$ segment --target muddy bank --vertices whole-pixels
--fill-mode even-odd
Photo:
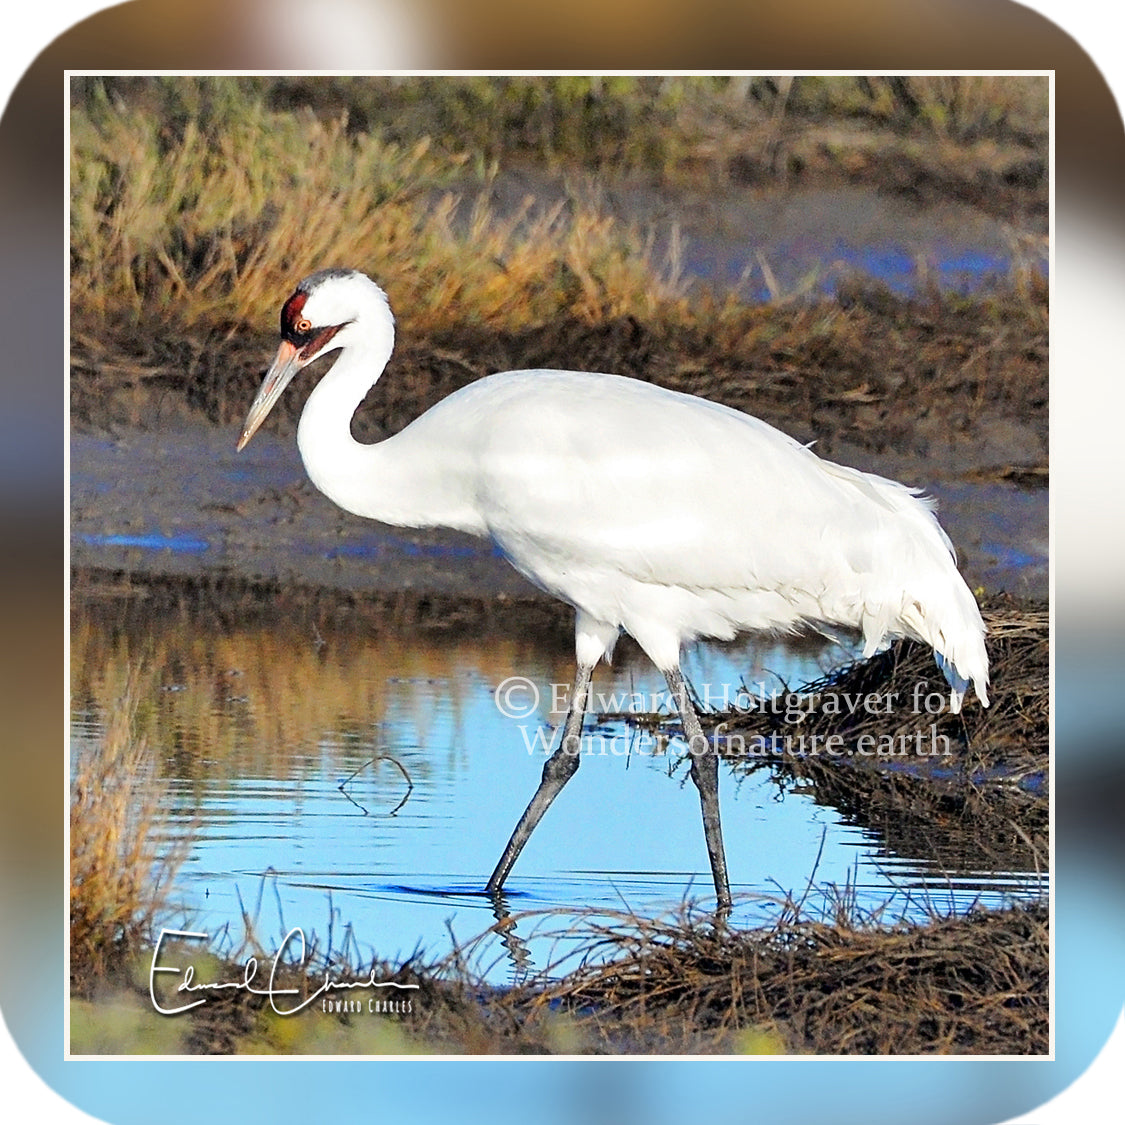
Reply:
[[[898,299],[881,286],[855,285],[832,300],[797,306],[745,307],[711,327],[651,326],[629,317],[594,325],[567,320],[511,334],[468,326],[432,340],[402,339],[387,371],[356,416],[352,430],[364,441],[395,433],[440,399],[492,370],[558,366],[618,372],[710,398],[761,417],[815,448],[821,456],[899,479],[934,495],[971,585],[1038,598],[1046,597],[1048,444],[1046,309],[1038,300]],[[527,594],[529,588],[483,544],[462,536],[382,528],[337,510],[306,481],[293,441],[296,419],[320,368],[301,374],[247,451],[234,455],[237,428],[275,346],[274,337],[76,325],[73,339],[71,472],[74,563],[184,574],[219,566],[250,576],[336,586]]]
[[[234,431],[200,426],[161,432],[120,429],[111,438],[75,433],[71,439],[71,563],[76,566],[187,576],[222,570],[247,578],[356,591],[392,591],[469,596],[542,597],[487,542],[453,532],[388,528],[337,509],[307,481],[291,436],[259,435],[243,454],[234,454]],[[910,476],[939,500],[941,519],[958,548],[961,567],[971,585],[1038,598],[1047,596],[1047,492],[1002,481],[943,482]],[[866,466],[898,475],[899,462],[862,458]]]
[[[762,418],[802,441],[816,441],[820,454],[840,459],[852,450],[932,462],[930,475],[941,479],[1015,466],[1041,470],[1048,466],[1046,292],[964,299],[933,293],[927,298],[900,299],[879,283],[855,281],[842,286],[834,298],[788,305],[702,305],[694,322],[644,323],[629,315],[594,324],[564,317],[516,332],[466,325],[423,339],[400,333],[390,364],[352,423],[356,436],[370,441],[393,433],[448,394],[489,373],[509,369],[562,367],[624,374],[718,401]],[[274,324],[252,331],[225,324],[208,330],[78,319],[71,329],[71,418],[80,431],[100,433],[121,425],[158,430],[176,422],[201,421],[232,427],[241,420],[277,344]],[[320,365],[300,375],[272,412],[267,430],[291,435],[308,390],[322,371]]]

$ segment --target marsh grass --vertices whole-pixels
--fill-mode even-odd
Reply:
[[[154,1038],[140,984],[118,989],[101,1005],[78,1005],[78,1023],[72,1022],[72,1050],[124,1053],[151,1050],[190,1054],[727,1054],[1034,1054],[1048,1051],[1048,914],[1044,904],[952,918],[934,913],[926,922],[910,924],[861,916],[845,893],[818,915],[790,894],[777,899],[777,922],[750,930],[731,929],[688,902],[665,918],[643,918],[630,911],[591,911],[552,930],[564,912],[543,911],[507,915],[440,961],[391,963],[312,943],[304,960],[279,961],[276,987],[297,990],[283,1002],[295,1005],[320,990],[325,982],[396,981],[412,985],[410,1010],[394,1016],[324,1012],[316,1004],[295,1017],[277,1017],[264,997],[233,990],[211,995],[205,1007],[162,1022]],[[511,954],[530,933],[566,944],[568,966],[503,989],[491,985],[472,967],[499,936]],[[274,952],[253,937],[233,956],[189,951],[204,980],[241,980],[247,954],[271,964]]]
[[[878,1054],[1044,1053],[1048,1051],[1048,920],[1045,906],[992,912],[975,912],[964,918],[933,918],[927,924],[878,927],[809,920],[797,909],[774,926],[743,933],[716,926],[701,916],[654,921],[631,918],[598,926],[589,942],[610,947],[613,957],[581,968],[540,992],[536,1001],[573,1014],[579,1028],[606,1048],[685,1053],[814,1054]]]
[[[476,178],[471,193],[456,190],[467,156],[439,154],[426,137],[406,146],[374,134],[349,132],[345,117],[325,122],[311,113],[274,113],[253,97],[233,105],[206,129],[191,118],[177,123],[99,96],[71,117],[71,300],[75,317],[172,318],[181,323],[265,323],[294,280],[328,263],[357,265],[381,279],[413,328],[434,329],[462,319],[500,326],[540,321],[561,311],[588,320],[618,315],[626,308],[648,312],[679,295],[677,264],[655,262],[651,240],[642,233],[572,199],[542,209],[529,200],[512,214],[498,217],[487,205],[487,174]]]
[[[1041,239],[1012,226],[1012,274],[970,298],[939,292],[920,262],[915,297],[902,299],[872,280],[816,271],[786,287],[765,257],[756,266],[770,298],[762,305],[737,287],[718,293],[685,279],[683,239],[614,217],[605,193],[632,158],[582,151],[550,185],[550,198],[492,199],[499,164],[518,149],[504,99],[542,99],[537,114],[579,114],[559,135],[570,135],[592,103],[607,100],[653,113],[666,102],[679,130],[693,137],[690,182],[705,192],[762,165],[759,139],[740,124],[744,113],[782,135],[798,163],[829,152],[830,174],[894,192],[933,190],[943,199],[963,192],[947,175],[963,176],[980,204],[1012,205],[995,140],[976,137],[982,153],[962,166],[930,126],[896,124],[890,156],[868,129],[892,94],[890,80],[842,86],[799,77],[788,87],[724,82],[556,82],[328,79],[323,80],[171,79],[93,80],[76,89],[71,112],[71,410],[77,423],[150,425],[169,414],[226,425],[245,413],[272,345],[277,306],[299,277],[329,264],[355,265],[381,280],[398,315],[398,344],[390,371],[353,423],[363,439],[395,432],[441,398],[493,370],[556,366],[630,374],[751,411],[832,456],[835,436],[875,450],[908,449],[934,456],[934,443],[974,435],[992,413],[1035,429],[1046,448],[1047,295]],[[921,86],[910,80],[913,99],[960,99],[957,105],[1024,100],[1033,162],[1038,161],[1034,104],[1042,85]],[[492,106],[497,158],[468,129],[482,99]],[[303,400],[297,393],[282,399],[270,422],[288,426]],[[1045,201],[1045,184],[1030,172],[1029,200]],[[1023,121],[1013,105],[999,113]],[[673,161],[657,177],[671,181]]]
[[[720,173],[732,153],[751,151],[756,143],[828,122],[860,121],[906,138],[1030,146],[1045,143],[1048,129],[1048,83],[1046,77],[980,76],[795,76],[573,75],[553,76],[429,76],[274,78],[105,78],[76,80],[72,104],[87,107],[105,95],[144,109],[176,125],[192,119],[207,129],[216,128],[246,100],[256,100],[277,114],[309,109],[325,120],[346,117],[351,132],[384,132],[388,138],[407,145],[428,136],[445,152],[470,154],[478,170],[496,162],[530,160],[549,165],[587,168],[618,176],[645,171],[666,181],[706,179]]]
[[[170,846],[157,840],[163,815],[152,753],[146,740],[135,734],[135,721],[143,673],[127,669],[119,694],[106,717],[104,736],[95,748],[79,751],[72,765],[70,812],[70,967],[72,991],[87,995],[95,985],[126,970],[134,956],[153,936],[157,921],[168,908],[167,894],[187,844]]]
[[[657,255],[650,231],[612,216],[590,193],[568,184],[561,200],[531,199],[499,212],[488,200],[497,171],[521,160],[601,182],[642,173],[664,185],[712,190],[721,183],[785,180],[800,170],[922,196],[932,189],[1010,214],[1015,203],[1045,207],[1046,82],[1042,79],[970,77],[735,79],[558,76],[554,78],[327,78],[323,79],[177,78],[75,80],[71,112],[71,297],[76,318],[233,325],[265,324],[295,279],[328,264],[352,264],[381,278],[407,330],[427,333],[465,322],[512,330],[567,316],[590,322],[626,315],[696,323],[702,310],[686,303],[677,245]]]

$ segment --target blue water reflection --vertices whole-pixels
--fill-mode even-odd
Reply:
[[[522,647],[516,685],[497,671],[486,640],[425,641],[425,665],[412,671],[404,654],[362,649],[337,668],[329,652],[318,664],[301,664],[302,677],[322,671],[324,680],[292,685],[292,696],[245,694],[233,670],[214,696],[207,742],[197,737],[199,686],[181,660],[170,661],[150,738],[161,747],[165,845],[191,841],[174,892],[183,918],[231,953],[241,950],[248,916],[254,939],[269,949],[294,925],[324,941],[349,929],[366,957],[439,959],[489,929],[496,919],[482,886],[534,788],[569,689],[569,661],[551,645]],[[533,971],[562,970],[582,939],[557,937],[594,911],[604,918],[631,912],[647,918],[674,914],[690,902],[705,910],[713,895],[696,794],[677,741],[615,719],[587,723],[581,768],[534,833],[505,887],[511,910],[551,912],[521,929]],[[737,926],[769,924],[786,896],[804,900],[809,916],[829,916],[843,899],[861,916],[916,919],[1045,895],[1046,878],[1034,872],[981,871],[978,859],[895,854],[884,840],[803,791],[781,787],[766,769],[751,773],[727,766],[720,786]],[[775,645],[697,648],[684,667],[700,698],[714,702],[813,680],[848,654],[834,645],[793,651]],[[629,653],[595,678],[596,705],[609,710],[667,709],[661,676]],[[330,695],[347,678],[359,703],[303,726],[290,721],[306,700]],[[495,984],[513,979],[499,937],[473,947],[474,967]],[[96,708],[84,706],[73,715],[72,736],[78,750],[96,745],[101,732]],[[214,672],[201,671],[205,690],[213,693]]]

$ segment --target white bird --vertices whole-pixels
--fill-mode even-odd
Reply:
[[[316,487],[349,512],[397,526],[450,528],[489,539],[522,575],[575,608],[577,673],[561,742],[544,766],[541,782],[486,887],[496,895],[537,822],[580,764],[579,744],[593,669],[611,654],[621,630],[629,633],[664,675],[678,707],[701,800],[705,837],[720,910],[731,904],[719,813],[717,752],[704,735],[680,673],[681,649],[698,638],[730,639],[740,632],[846,627],[862,632],[865,658],[901,636],[929,644],[950,684],[952,710],[959,710],[969,682],[987,707],[988,667],[980,609],[954,564],[953,548],[928,502],[900,483],[831,463],[763,421],[722,405],[623,376],[557,370],[508,371],[482,378],[441,401],[396,435],[370,446],[353,440],[349,424],[358,406],[385,369],[393,348],[394,322],[386,294],[358,270],[330,269],[305,277],[281,309],[281,345],[246,418],[238,449],[245,446],[297,371],[333,349],[341,355],[312,391],[298,423],[297,442],[306,470]]]

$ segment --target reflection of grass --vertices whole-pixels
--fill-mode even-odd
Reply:
[[[421,746],[409,769],[422,775],[442,753],[460,753],[463,717],[484,684],[496,684],[527,663],[527,644],[514,634],[460,644],[448,638],[448,621],[438,621],[444,639],[428,645],[423,627],[411,630],[395,623],[404,600],[293,593],[264,599],[252,589],[241,598],[234,589],[216,608],[202,609],[191,586],[138,587],[137,596],[106,601],[86,597],[81,576],[75,581],[71,647],[71,693],[75,707],[110,715],[124,677],[138,664],[138,650],[144,650],[140,671],[133,671],[133,731],[174,758],[179,777],[192,777],[205,768],[210,776],[249,770],[259,777],[285,777],[293,767],[295,750],[339,755],[342,772],[357,768],[383,746],[380,732],[403,713],[412,716]],[[431,732],[446,719],[455,735],[452,746],[434,745]],[[563,639],[556,679],[565,680],[572,674],[570,645]],[[398,795],[403,779],[393,768],[378,777]],[[440,709],[435,707],[432,682],[442,683]]]
[[[97,746],[80,751],[72,769],[70,819],[70,948],[72,985],[80,992],[87,991],[97,978],[120,971],[152,933],[164,905],[164,897],[181,855],[176,849],[157,855],[155,837],[161,818],[158,792],[153,784],[154,764],[148,743],[134,729],[137,700],[144,673],[126,672],[123,689],[108,707],[104,736]]]

